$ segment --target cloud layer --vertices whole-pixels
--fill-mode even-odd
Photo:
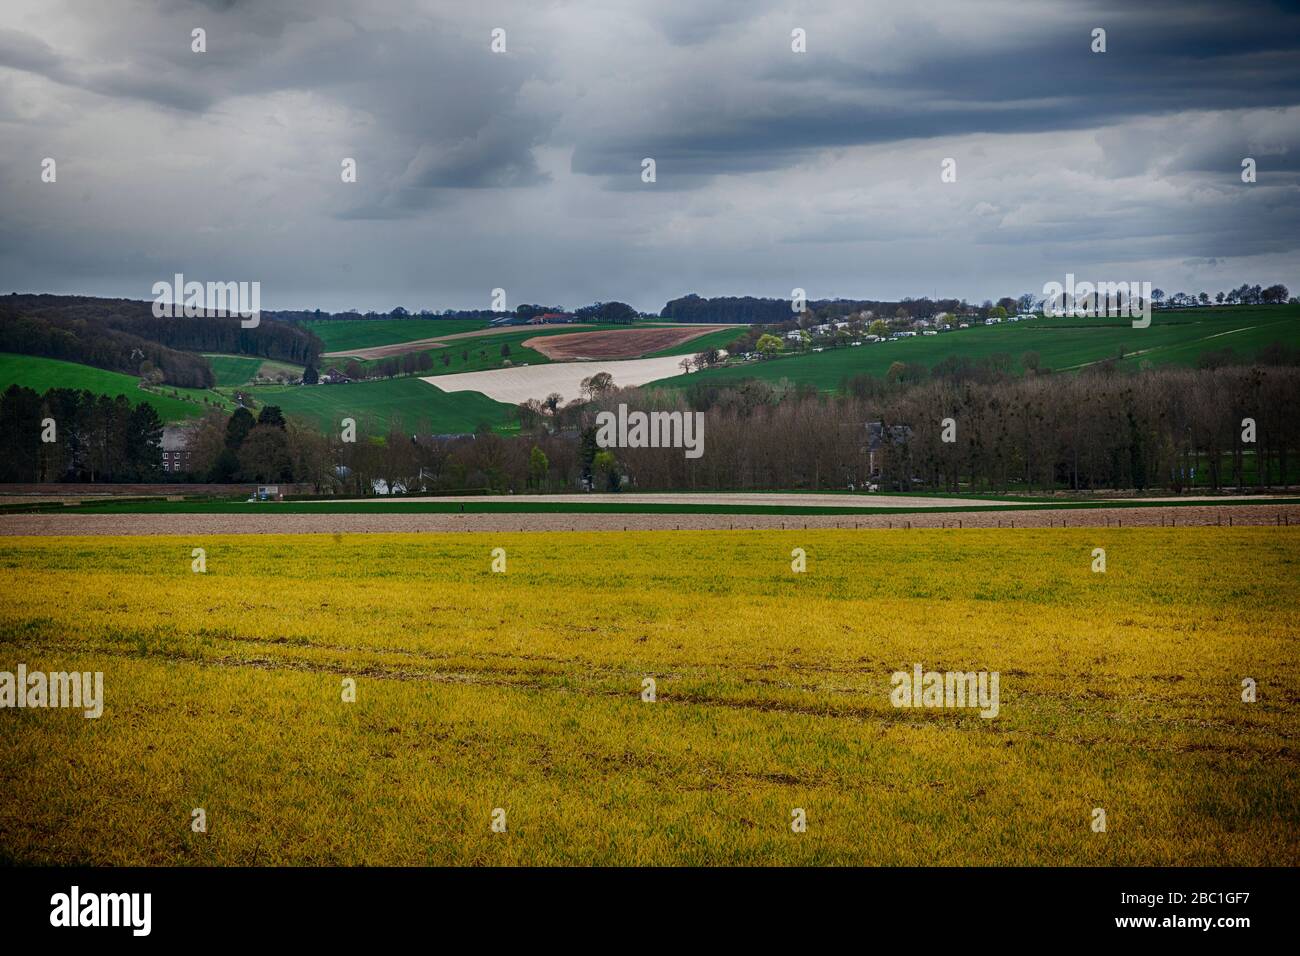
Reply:
[[[526,300],[571,306],[617,297],[649,311],[680,293],[845,296],[959,295],[974,299],[1035,290],[1066,272],[1200,292],[1253,281],[1299,284],[1300,184],[1300,16],[1279,4],[1015,2],[831,2],[483,3],[317,0],[104,0],[100,3],[5,0],[0,26],[0,289],[147,296],[153,280],[180,271],[198,278],[261,280],[265,308],[486,308],[493,287],[506,288],[510,305]],[[57,160],[57,183],[40,182],[43,158]],[[1241,182],[1242,158],[1256,159],[1258,182]],[[356,159],[358,182],[341,182],[342,159]],[[957,182],[940,182],[940,163],[955,158]],[[657,182],[641,181],[644,157],[655,158]],[[191,51],[193,29],[206,30],[206,53]],[[805,31],[807,53],[791,52],[794,29]],[[1106,53],[1090,50],[1097,27],[1106,30]],[[490,49],[499,27],[507,52]]]

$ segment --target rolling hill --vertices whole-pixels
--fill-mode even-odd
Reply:
[[[295,381],[302,376],[303,367],[283,362],[253,357],[234,355],[205,354],[213,369],[217,387],[237,387],[247,385],[259,378],[268,381],[274,381],[282,374]]]
[[[133,405],[145,402],[152,405],[165,423],[200,416],[212,406],[231,407],[229,400],[213,391],[160,386],[156,392],[142,390],[136,377],[70,362],[33,356],[0,353],[0,391],[16,383],[42,393],[51,388],[81,389],[108,396],[125,395]]]
[[[866,374],[883,378],[894,362],[915,363],[930,367],[951,356],[979,359],[1001,354],[1010,355],[1014,369],[1022,372],[1025,353],[1035,352],[1042,367],[1066,372],[1118,357],[1121,367],[1137,367],[1141,362],[1194,365],[1201,354],[1231,346],[1241,357],[1250,357],[1273,341],[1300,348],[1300,306],[1246,306],[1156,312],[1149,328],[1136,330],[1127,320],[1043,318],[988,327],[979,325],[931,336],[798,353],[768,360],[747,362],[660,380],[655,385],[677,387],[709,381],[726,382],[752,378],[775,382],[784,379],[794,383],[808,383],[823,391],[837,391],[846,378]]]
[[[253,386],[246,390],[258,403],[277,405],[288,415],[313,422],[326,431],[339,431],[343,417],[355,419],[360,432],[374,434],[396,424],[405,430],[427,434],[472,433],[483,423],[498,428],[508,428],[514,421],[514,408],[474,392],[446,393],[413,376],[337,385],[299,386]]]
[[[302,326],[315,334],[324,344],[326,353],[415,341],[426,338],[486,328],[488,323],[478,319],[450,319],[413,317],[402,319],[347,320],[322,320],[303,322]]]

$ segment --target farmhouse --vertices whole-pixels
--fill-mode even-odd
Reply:
[[[876,477],[880,472],[880,466],[883,462],[883,451],[886,439],[886,430],[883,422],[877,421],[866,423],[867,439],[867,451],[869,458],[869,474]],[[888,437],[891,444],[897,447],[906,445],[912,435],[912,429],[906,425],[893,425],[888,427]]]
[[[167,473],[175,473],[189,471],[191,466],[193,430],[192,426],[184,425],[168,425],[163,428],[161,444],[162,470]]]

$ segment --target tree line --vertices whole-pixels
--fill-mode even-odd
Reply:
[[[509,315],[524,321],[546,314],[558,314],[571,315],[580,321],[618,324],[631,322],[642,315],[629,305],[618,301],[598,301],[569,312],[561,305],[519,304],[513,310],[503,311],[488,309],[458,310],[449,309],[438,311],[424,309],[412,313],[400,305],[387,313],[372,311],[363,312],[355,311],[331,313],[320,310],[300,311],[279,311],[262,314],[284,321],[297,323],[307,321],[368,321],[411,318],[428,319],[475,319],[489,322]]]
[[[156,480],[161,474],[161,441],[164,426],[153,406],[144,401],[133,406],[123,394],[112,398],[82,390],[55,388],[40,394],[27,387],[12,385],[0,395],[0,482],[88,481],[133,482]]]
[[[913,489],[978,492],[1149,489],[1185,490],[1192,482],[1215,489],[1295,480],[1294,452],[1300,445],[1300,424],[1290,412],[1300,398],[1300,369],[1285,366],[1202,369],[1160,368],[1126,374],[1107,363],[1077,375],[937,375],[919,383],[860,378],[842,398],[827,395],[755,381],[693,400],[705,407],[706,455],[694,462],[655,450],[620,451],[618,460],[638,487],[697,489],[843,488],[871,485],[897,491]],[[868,422],[880,422],[889,438],[872,450],[866,432]]]
[[[1236,366],[1208,369],[1159,368],[1127,373],[1105,364],[1076,375],[1012,375],[934,376],[922,382],[858,381],[854,390],[841,395],[758,380],[692,390],[603,389],[584,400],[535,402],[521,409],[521,433],[506,437],[485,430],[474,436],[429,441],[395,433],[379,441],[353,446],[350,461],[358,493],[369,493],[368,479],[432,491],[483,489],[501,492],[626,489],[648,490],[928,490],[957,492],[1171,490],[1244,488],[1296,482],[1300,424],[1290,410],[1300,406],[1300,369],[1289,366]],[[688,460],[681,449],[597,447],[595,415],[620,405],[647,411],[704,412],[704,456]],[[886,437],[873,447],[869,423]]]
[[[668,301],[660,312],[664,318],[680,322],[721,323],[740,323],[778,326],[794,322],[805,325],[841,319],[854,314],[870,313],[873,318],[915,320],[945,313],[983,319],[995,314],[1006,315],[1033,311],[1043,306],[1043,295],[1030,292],[972,303],[963,298],[905,297],[899,300],[848,299],[842,298],[809,300],[796,312],[790,299],[745,296],[704,298],[692,293]],[[1152,289],[1151,299],[1156,306],[1181,307],[1220,305],[1259,305],[1296,303],[1285,284],[1277,283],[1267,287],[1245,284],[1226,292],[1193,294],[1182,292],[1167,296],[1162,289]]]
[[[820,393],[810,386],[750,380],[724,385],[708,383],[677,390],[618,389],[608,376],[592,379],[584,397],[565,404],[558,395],[520,407],[520,432],[504,436],[482,427],[476,434],[442,439],[413,433],[396,423],[386,430],[327,433],[285,419],[278,408],[210,412],[193,426],[191,467],[189,481],[304,482],[321,494],[371,495],[379,482],[394,490],[523,492],[592,489],[685,490],[877,489],[983,492],[1258,487],[1294,483],[1300,438],[1300,369],[1293,365],[1228,365],[1203,369],[1159,368],[1125,372],[1106,362],[1075,375],[1013,374],[996,358],[963,370],[944,366],[920,381],[859,376],[839,395]],[[144,480],[158,477],[160,423],[151,407],[58,388],[42,396],[14,385],[0,397],[0,473],[5,481]],[[595,416],[621,404],[637,410],[704,414],[704,455],[688,460],[681,449],[597,447]],[[42,442],[42,422],[57,422],[57,441]]]
[[[994,302],[986,299],[982,304],[972,304],[963,299],[952,298],[906,297],[900,300],[838,299],[807,300],[802,310],[796,311],[790,299],[757,298],[752,296],[703,298],[693,293],[668,301],[660,312],[664,318],[680,322],[729,323],[780,326],[792,323],[807,325],[840,319],[854,314],[867,313],[882,319],[905,319],[928,318],[941,312],[986,317],[999,308],[1004,314],[1031,309],[1036,301],[1034,295],[1026,293],[1017,297],[1005,296]]]

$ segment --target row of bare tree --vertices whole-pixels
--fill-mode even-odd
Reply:
[[[1154,369],[962,381],[934,379],[915,384],[880,382],[840,396],[753,381],[731,387],[692,392],[605,388],[573,404],[546,403],[531,409],[519,433],[433,438],[394,428],[386,434],[357,434],[354,442],[291,422],[250,424],[245,439],[232,448],[230,417],[215,410],[200,424],[192,440],[192,480],[277,480],[309,483],[322,493],[371,494],[378,486],[411,492],[473,489],[516,492],[618,487],[646,490],[831,490],[867,488],[980,492],[1278,486],[1295,482],[1300,441],[1300,367],[1234,367],[1214,369]],[[703,415],[703,455],[690,460],[681,447],[599,448],[595,415],[622,405],[634,410]]]
[[[840,397],[795,392],[772,402],[761,386],[751,385],[704,411],[704,455],[695,461],[672,449],[613,449],[626,480],[640,489],[840,489],[877,483],[885,488],[982,491],[1078,489],[1130,489],[1277,485],[1295,480],[1294,454],[1300,446],[1300,369],[1292,367],[1236,367],[1212,370],[1160,369],[1133,374],[1110,373],[1029,377],[985,383],[933,380],[913,386],[881,389],[877,395]],[[632,408],[689,410],[681,394],[625,392],[607,394],[582,409],[583,421],[622,402]],[[882,422],[873,445],[867,424]]]
[[[1158,369],[1132,374],[1105,372],[957,383],[943,380],[883,387],[872,394],[834,396],[754,382],[710,394],[706,402],[678,391],[608,390],[586,401],[534,412],[524,433],[507,437],[492,434],[428,441],[392,434],[385,441],[340,449],[359,491],[376,478],[412,489],[481,488],[522,492],[617,486],[647,490],[881,489],[991,492],[1072,489],[1169,489],[1273,486],[1294,483],[1300,439],[1300,369],[1292,367],[1233,367],[1213,370]],[[681,448],[597,448],[595,416],[621,404],[632,410],[691,413],[703,405],[704,453],[690,460]]]

